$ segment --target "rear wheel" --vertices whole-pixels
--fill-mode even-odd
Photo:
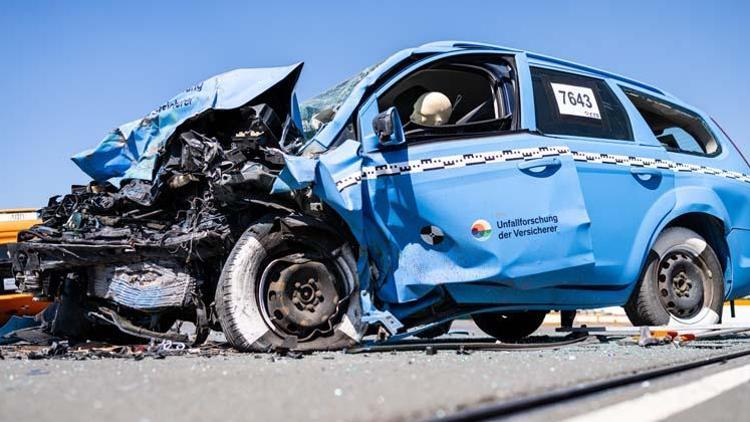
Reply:
[[[267,351],[277,349],[308,350],[324,350],[339,349],[355,344],[358,334],[355,326],[360,317],[356,278],[356,264],[350,249],[344,242],[333,240],[331,234],[323,235],[307,229],[294,229],[294,233],[282,233],[273,222],[254,225],[237,242],[225,265],[216,291],[216,308],[220,323],[229,342],[240,351]]]
[[[545,311],[520,311],[522,312],[492,313],[483,313],[472,315],[473,320],[480,329],[487,334],[504,342],[508,342],[517,341],[528,336],[537,330],[542,324],[547,312]]]
[[[686,228],[674,227],[665,230],[658,238],[653,247],[636,290],[625,307],[626,312],[633,325],[640,326],[648,325],[693,326],[719,323],[723,307],[724,291],[724,279],[721,265],[713,249],[699,234]]]

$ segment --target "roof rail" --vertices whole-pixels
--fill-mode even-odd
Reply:
[[[590,66],[585,65],[536,53],[527,52],[527,56],[531,58],[567,67],[574,69],[596,74],[607,78],[616,79],[663,96],[668,96],[667,93],[655,87],[624,76]]]
[[[651,92],[664,96],[672,96],[664,91],[648,84],[607,71],[593,67],[566,60],[526,51],[527,56],[531,58],[566,67],[621,81]],[[468,49],[482,49],[512,52],[524,52],[524,50],[484,43],[467,41],[437,41],[422,45],[420,48],[445,48]]]

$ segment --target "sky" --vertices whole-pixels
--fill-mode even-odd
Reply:
[[[235,68],[279,66],[304,61],[305,67],[296,91],[302,101],[398,50],[437,40],[465,40],[486,42],[546,54],[609,70],[659,87],[714,116],[745,152],[750,152],[750,81],[750,1],[518,1],[338,1],[156,1],[27,1],[5,0],[0,2],[0,150],[0,208],[42,207],[52,195],[68,193],[71,185],[88,183],[88,177],[69,160],[74,153],[96,146],[106,133],[123,123],[139,118],[193,83]]]

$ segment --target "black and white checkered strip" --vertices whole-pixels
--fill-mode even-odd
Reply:
[[[750,183],[750,176],[742,173],[727,171],[715,168],[683,163],[679,163],[669,160],[665,160],[610,154],[571,151],[574,161],[606,164],[610,164],[631,167],[638,167],[662,169],[678,172],[690,172],[723,177],[740,181]]]
[[[380,177],[458,168],[477,165],[536,159],[553,156],[557,156],[570,154],[569,148],[564,146],[555,146],[553,147],[543,147],[496,151],[458,155],[418,160],[413,160],[405,162],[375,166],[367,166],[362,168],[361,172],[352,174],[336,182],[336,186],[339,191],[359,183],[364,179],[375,179]]]
[[[363,167],[361,171],[350,175],[336,182],[336,187],[340,191],[359,183],[364,179],[376,179],[380,177],[458,168],[475,165],[499,163],[522,160],[527,161],[552,156],[571,155],[575,161],[614,165],[663,169],[678,172],[692,172],[723,177],[744,182],[750,183],[750,175],[708,167],[665,160],[601,153],[571,151],[568,147],[564,146],[543,147],[496,151],[441,157],[375,166]]]

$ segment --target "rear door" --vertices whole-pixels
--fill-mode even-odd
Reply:
[[[382,99],[399,97],[393,92],[409,86],[409,78],[433,63],[409,69],[399,81],[383,87],[360,108],[359,124],[364,153],[363,178],[366,219],[372,229],[367,232],[369,248],[381,270],[379,297],[389,302],[405,302],[422,296],[439,284],[480,282],[499,283],[525,289],[555,284],[566,273],[565,279],[574,279],[576,271],[593,263],[589,218],[585,207],[575,163],[565,143],[515,129],[514,102],[502,97],[508,86],[486,96],[494,99],[496,114],[483,122],[472,122],[460,113],[443,126],[415,132],[413,123],[407,125],[407,143],[394,147],[380,147],[371,126],[372,118],[392,104]],[[425,81],[434,81],[426,90],[444,92],[453,99],[456,87],[440,86],[439,77],[427,78],[420,74],[420,86],[424,87]],[[459,88],[468,94],[460,97],[467,109],[475,110],[472,101],[481,104],[476,87]],[[453,65],[468,60],[472,66],[480,66],[472,59],[457,56],[449,60]],[[498,88],[498,81],[488,76],[487,90]],[[401,116],[408,116],[412,111],[398,109]],[[472,79],[453,75],[451,81]],[[481,131],[470,125],[485,125]],[[515,79],[515,71],[506,73]]]
[[[655,139],[619,86],[603,79],[547,68],[531,66],[531,76],[533,81],[536,128],[548,137],[569,147],[574,159],[591,224],[590,230],[596,264],[580,273],[582,285],[612,288],[629,285],[638,279],[641,266],[654,236],[654,230],[675,204],[673,172],[669,169],[667,152]]]

